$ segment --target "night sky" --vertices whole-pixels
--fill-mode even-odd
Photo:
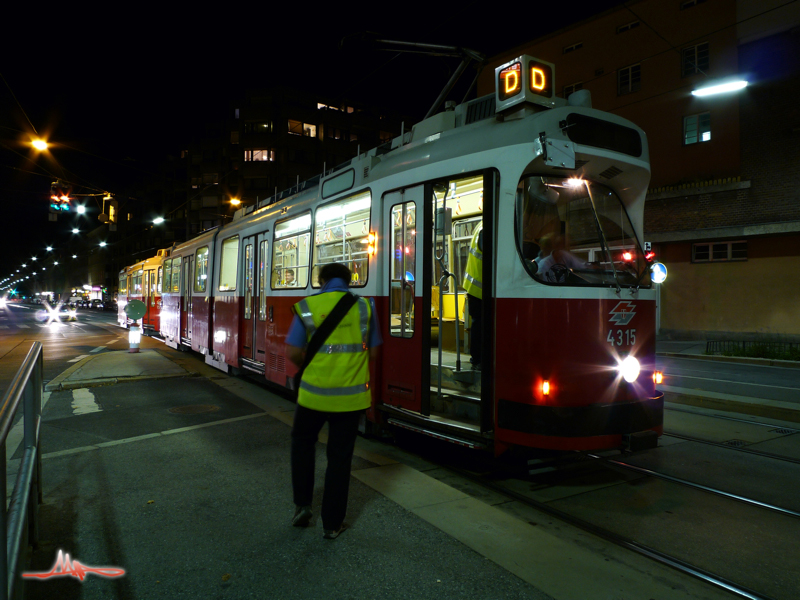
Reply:
[[[244,89],[279,83],[328,96],[388,107],[421,120],[459,63],[456,59],[362,49],[340,49],[340,41],[368,32],[390,39],[469,47],[490,56],[618,5],[618,0],[554,3],[498,3],[474,1],[465,3],[403,2],[394,13],[387,3],[339,3],[320,10],[304,3],[295,15],[269,2],[250,9],[223,3],[208,11],[195,7],[185,14],[130,6],[124,18],[81,13],[77,9],[60,15],[49,11],[40,28],[37,14],[19,19],[17,28],[4,23],[2,44],[14,50],[2,54],[0,89],[0,200],[4,209],[2,280],[32,255],[44,256],[44,246],[63,244],[76,217],[61,217],[57,225],[47,221],[47,199],[53,174],[81,185],[81,192],[93,187],[113,192],[130,179],[151,171],[168,154],[178,155],[201,123],[226,116],[231,98]],[[32,152],[28,143],[34,129],[55,145],[47,156]],[[91,219],[83,218],[83,232],[97,226],[97,209]],[[461,82],[473,79],[470,71]]]

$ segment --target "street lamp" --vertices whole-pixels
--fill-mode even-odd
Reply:
[[[162,217],[156,217],[152,222],[157,225],[162,223],[166,220]]]
[[[41,139],[36,139],[32,141],[32,146],[36,149],[40,151],[45,151],[48,147],[48,146],[47,142]]]
[[[103,241],[99,243],[100,247],[104,247],[108,244],[104,241]]]
[[[46,250],[49,252],[53,250],[54,249],[50,246],[48,246],[47,245]]]
[[[78,214],[85,214],[86,210],[86,207],[83,205],[77,205],[76,208],[76,210]]]
[[[744,80],[743,79],[705,87],[692,91],[692,95],[698,97],[702,97],[741,90],[747,86],[748,82]]]
[[[79,233],[79,229],[77,228],[73,228],[72,231],[73,234],[77,234]]]

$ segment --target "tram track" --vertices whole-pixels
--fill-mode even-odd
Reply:
[[[738,597],[753,600],[776,600],[771,596],[763,594],[682,559],[587,520],[581,518],[522,493],[508,488],[500,483],[493,481],[464,469],[453,467],[445,467],[449,470],[495,493],[528,506],[614,544],[677,570],[682,573],[701,580],[713,586],[731,593]]]

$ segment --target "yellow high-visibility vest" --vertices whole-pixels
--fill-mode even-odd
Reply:
[[[371,317],[371,305],[365,298],[359,298],[321,347],[303,373],[298,392],[298,404],[311,409],[327,412],[344,412],[365,409],[371,405],[371,393],[369,387],[369,325]],[[293,309],[305,326],[308,341],[346,292],[332,291],[306,298],[295,304]]]
[[[466,274],[463,282],[463,286],[467,294],[482,300],[482,253],[478,244],[479,236],[482,230],[482,223],[480,223],[474,232],[470,245],[466,268]]]

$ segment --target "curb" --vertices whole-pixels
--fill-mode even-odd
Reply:
[[[702,396],[664,391],[664,401],[706,409],[744,414],[765,418],[796,423],[800,423],[800,410],[768,405],[757,403],[753,403]]]
[[[748,364],[758,366],[770,366],[786,368],[800,368],[800,362],[794,361],[762,358],[740,357],[732,357],[716,355],[710,355],[688,354],[677,352],[656,352],[657,356],[676,358],[683,358],[722,362],[727,362],[739,364]]]

